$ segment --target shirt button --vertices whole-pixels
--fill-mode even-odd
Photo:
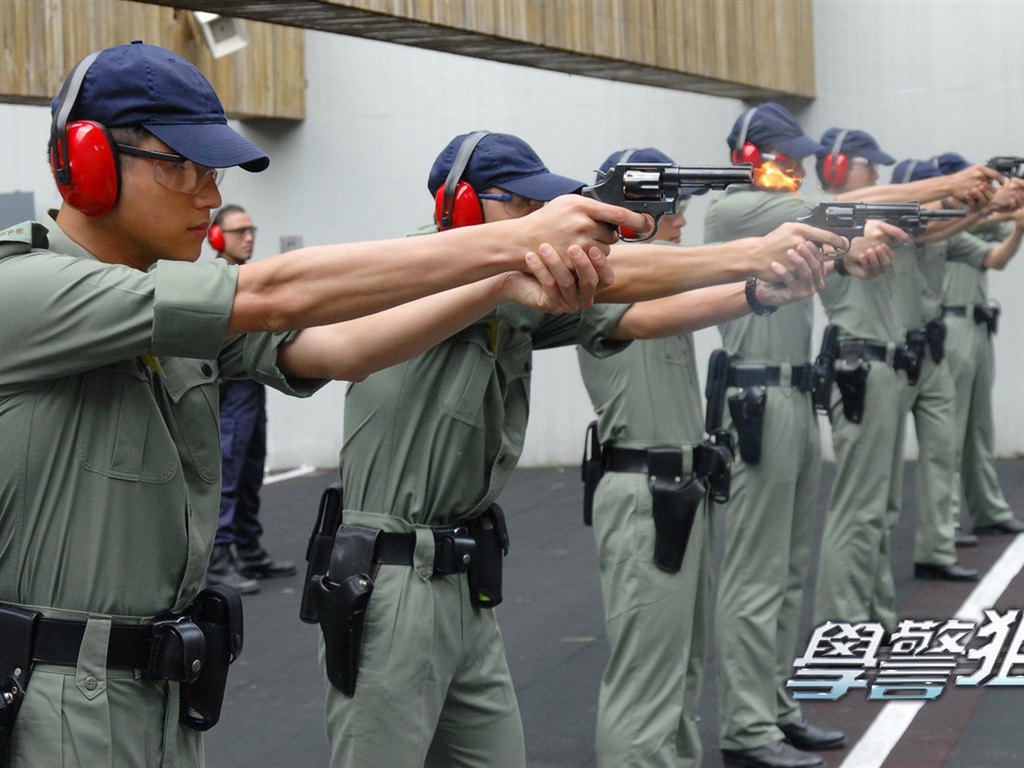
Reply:
[[[87,676],[84,682],[86,689],[90,690],[95,690],[98,686],[98,680],[93,676]]]
[[[212,367],[207,363],[203,363],[201,366],[201,373],[205,376],[209,377],[213,374]]]

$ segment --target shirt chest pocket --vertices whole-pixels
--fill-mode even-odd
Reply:
[[[167,483],[176,473],[178,461],[174,443],[161,415],[150,380],[144,368],[135,359],[88,372],[84,375],[76,436],[78,462],[86,470],[118,479],[154,483]]]
[[[217,374],[210,362],[177,358],[169,361],[165,366],[164,384],[169,398],[170,422],[180,449],[182,461],[189,462],[203,480],[212,483],[220,480],[222,459],[219,429],[219,400]]]
[[[450,352],[442,363],[444,370],[438,379],[444,382],[439,404],[443,413],[472,426],[482,426],[484,404],[488,387],[495,372],[495,359],[490,350],[486,334],[462,332],[450,346]]]

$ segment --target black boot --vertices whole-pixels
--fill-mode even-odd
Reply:
[[[297,571],[295,563],[291,561],[278,561],[273,559],[261,545],[259,543],[249,546],[238,546],[237,550],[239,558],[238,567],[241,574],[246,577],[259,578],[274,578],[294,575]]]
[[[259,592],[259,583],[254,579],[243,576],[239,571],[230,545],[215,545],[213,551],[210,564],[207,573],[207,584],[212,585],[223,585],[232,587],[242,594],[253,594]]]

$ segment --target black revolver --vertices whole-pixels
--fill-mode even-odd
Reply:
[[[753,165],[702,167],[684,167],[655,163],[621,163],[608,170],[599,183],[582,188],[582,194],[603,202],[623,207],[650,216],[653,222],[648,235],[639,236],[632,232],[618,232],[622,240],[630,242],[642,242],[653,238],[661,215],[675,213],[681,197],[681,188],[693,188],[702,191],[723,189],[732,184],[751,184],[753,177]]]
[[[987,162],[987,166],[1008,177],[1024,178],[1024,157],[1016,156],[997,156],[992,158]]]
[[[851,239],[863,236],[866,222],[871,219],[880,220],[896,226],[914,237],[924,234],[929,223],[964,217],[968,211],[964,209],[934,209],[922,208],[918,202],[882,204],[855,202],[824,202],[819,204],[808,214],[796,220],[821,229],[828,230],[847,239],[847,248],[832,255],[842,256],[849,252]]]

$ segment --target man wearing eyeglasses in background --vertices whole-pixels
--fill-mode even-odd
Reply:
[[[266,155],[229,126],[218,96],[199,70],[172,51],[136,42],[93,53],[74,68],[51,107],[50,160],[63,202],[55,220],[22,223],[0,232],[0,531],[0,764],[17,768],[202,766],[202,732],[217,722],[228,668],[243,644],[238,595],[225,587],[202,588],[213,542],[220,496],[221,454],[218,432],[218,379],[248,376],[294,396],[310,395],[328,378],[356,380],[423,350],[510,299],[544,311],[577,311],[614,277],[605,257],[617,226],[645,229],[643,216],[574,195],[524,219],[417,238],[314,247],[236,267],[216,259],[196,265],[213,209],[221,205],[217,168],[238,166],[256,173],[270,164]]]
[[[210,565],[207,572],[207,584],[227,584],[245,595],[259,592],[259,579],[290,576],[297,572],[294,562],[274,560],[261,544],[263,528],[259,518],[260,498],[266,454],[266,394],[264,385],[249,378],[221,379],[220,386],[220,425],[222,456],[222,490],[217,532]],[[230,264],[239,265],[248,262],[252,256],[256,231],[249,213],[237,205],[225,205],[215,214],[208,237],[218,256]]]

